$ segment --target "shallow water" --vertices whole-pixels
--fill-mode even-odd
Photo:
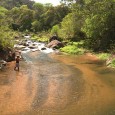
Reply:
[[[18,72],[13,70],[14,62],[9,63],[4,71],[0,71],[0,115],[115,115],[115,70],[110,69],[106,67],[102,61],[95,60],[88,56],[74,56],[58,54],[50,54],[42,53],[37,51],[35,52],[31,52],[23,54],[25,61],[20,61],[20,71]]]

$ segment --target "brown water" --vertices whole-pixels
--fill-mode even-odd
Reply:
[[[26,57],[26,61],[21,61],[20,66],[20,70],[21,71],[17,72],[13,70],[14,62],[8,64],[5,70],[0,71],[0,115],[115,115],[115,70],[107,68],[106,67],[103,62],[99,61],[94,58],[90,56],[72,56],[66,55],[50,54],[46,54],[38,52],[32,52],[24,55]]]

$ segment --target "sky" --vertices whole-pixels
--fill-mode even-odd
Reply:
[[[32,1],[38,2],[43,4],[48,3],[50,3],[54,5],[55,6],[60,4],[60,0],[34,0]]]

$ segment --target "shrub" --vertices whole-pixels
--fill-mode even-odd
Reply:
[[[61,51],[69,54],[82,54],[86,51],[84,49],[79,47],[79,42],[71,42],[67,44],[70,44],[62,48],[60,48]]]
[[[115,68],[115,59],[113,59],[110,65],[111,67]]]
[[[110,56],[110,54],[106,53],[101,53],[96,55],[100,58],[99,59],[103,60],[107,60]]]

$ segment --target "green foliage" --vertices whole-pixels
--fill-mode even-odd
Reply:
[[[114,40],[115,34],[114,30],[115,26],[115,17],[114,6],[114,2],[113,0],[107,1],[108,0],[104,0],[100,1],[93,1],[87,2],[86,6],[88,6],[84,9],[86,14],[85,22],[82,28],[82,32],[83,31],[85,32],[87,37],[89,41],[86,43],[88,43],[87,45],[91,48],[95,50],[93,51],[100,51],[98,50],[106,51],[111,48],[111,45],[114,44],[115,44],[115,38]]]
[[[63,20],[61,23],[61,28],[59,32],[59,37],[63,38],[65,40],[71,39],[73,37],[74,33],[73,25],[74,25],[72,20],[73,18],[72,17],[72,13],[69,13]]]
[[[42,16],[43,25],[45,30],[49,30],[50,29],[55,25],[59,24],[62,20],[68,13],[69,12],[69,8],[65,6],[60,6],[62,5],[55,7],[50,6],[50,7],[44,9],[48,9],[46,10],[45,10]]]
[[[71,42],[66,46],[60,49],[61,51],[69,54],[81,54],[85,53],[85,51],[82,47],[83,43],[83,41],[79,42]]]
[[[43,4],[39,3],[35,3],[34,5],[33,3],[33,8],[36,12],[35,11],[36,15],[35,13],[37,19],[38,18],[39,18],[41,14],[45,13],[44,12],[44,8]]]
[[[82,14],[78,14],[78,12],[74,11],[71,13],[70,13],[64,17],[62,22],[61,23],[61,28],[59,32],[59,36],[65,40],[78,41],[83,40],[85,38],[85,34],[81,31],[81,28],[83,24],[83,21]]]
[[[60,35],[62,38],[72,40],[78,40],[85,39],[86,43],[85,42],[86,47],[91,49],[94,51],[103,51],[114,50],[115,38],[115,34],[114,30],[115,26],[115,14],[114,10],[115,7],[114,0],[77,0],[78,1],[70,0],[64,0],[67,6],[68,5],[70,7],[72,12],[70,16],[69,15],[64,18],[61,24]],[[71,3],[71,5],[68,4]]]
[[[10,20],[11,22],[9,23],[12,23],[12,26],[14,30],[18,30],[23,31],[28,30],[26,29],[30,30],[32,26],[31,24],[33,20],[33,14],[34,14],[33,10],[31,10],[26,6],[28,5],[22,5],[22,6],[18,8],[16,7],[15,7],[9,12],[9,16],[11,16],[12,20]]]
[[[14,7],[20,7],[22,5],[26,5],[30,8],[32,8],[32,7],[35,2],[30,0],[0,0],[0,5],[8,9],[12,9]]]
[[[59,30],[59,28],[60,30],[59,25],[56,25],[52,27],[51,32],[52,36],[54,34],[58,35]]]
[[[60,38],[65,41],[76,41],[85,40],[85,47],[90,49],[94,51],[110,51],[115,50],[115,34],[114,30],[115,26],[115,19],[114,4],[115,0],[67,0],[63,0],[61,5],[55,7],[50,4],[46,4],[44,5],[40,3],[36,3],[29,0],[1,0],[0,2],[1,6],[3,6],[6,8],[0,7],[0,23],[4,26],[6,25],[13,28],[14,30],[23,31],[31,31],[37,33],[43,31],[48,31],[52,33],[50,34],[57,34],[59,38]],[[45,37],[41,35],[37,37],[44,39]],[[12,9],[8,11],[4,8]],[[50,36],[44,35],[48,38]]]
[[[110,64],[109,66],[115,68],[115,59],[113,59]]]
[[[48,37],[46,36],[38,37],[40,36],[35,36],[30,39],[40,42],[47,42],[48,41]]]
[[[42,23],[36,20],[33,22],[32,23],[32,30],[35,32],[37,32],[42,30]]]
[[[0,50],[8,48],[13,47],[13,41],[12,41],[14,36],[14,32],[10,29],[9,28],[7,17],[8,10],[2,7],[0,7]]]
[[[49,41],[49,37],[50,35],[49,34],[45,32],[42,32],[38,34],[34,34],[31,38],[33,40],[41,42],[48,42]]]
[[[66,45],[74,45],[78,47],[79,48],[85,47],[84,46],[84,41],[82,40],[78,42],[70,42]]]
[[[14,44],[13,40],[14,36],[15,35],[13,31],[11,31],[7,26],[3,27],[5,26],[0,26],[0,31],[1,29],[0,34],[0,49],[12,48]]]
[[[50,30],[53,26],[60,23],[65,16],[69,11],[69,8],[66,6],[62,6],[60,5],[56,7],[54,7],[50,4],[46,4],[44,5],[40,3],[34,3],[33,5],[33,9],[30,9],[28,6],[28,5],[22,3],[22,5],[16,6],[18,5],[14,5],[14,7],[10,10],[9,11],[7,14],[8,14],[8,21],[10,26],[15,30],[23,31],[27,30],[35,32],[35,33],[41,31],[45,31],[43,30],[47,31]],[[28,0],[23,0],[26,1],[30,1]],[[12,0],[10,1],[13,2]],[[25,1],[24,3],[26,3]]]
[[[103,60],[107,60],[110,56],[110,54],[108,53],[101,53],[97,54],[97,57],[99,57],[99,59]]]
[[[44,7],[43,4],[39,3],[34,3],[33,6],[34,9],[40,11],[38,12],[43,11]]]
[[[0,19],[4,18],[6,14],[8,11],[8,10],[3,7],[0,6]]]

